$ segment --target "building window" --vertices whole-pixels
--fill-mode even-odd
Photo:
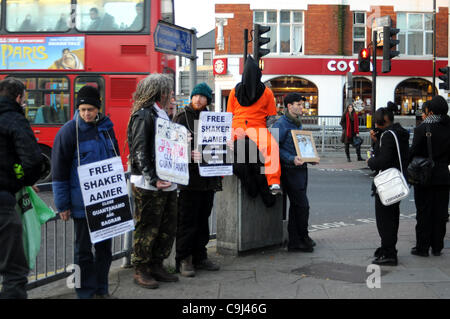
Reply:
[[[354,12],[353,15],[353,54],[359,54],[360,50],[366,47],[366,41],[365,43],[366,37],[365,12]]]
[[[396,86],[395,93],[394,101],[398,108],[398,114],[405,115],[413,115],[415,114],[420,115],[422,110],[423,103],[427,101],[432,99],[433,95],[432,83],[427,80],[419,78],[412,78],[403,81]]]
[[[203,52],[203,65],[212,65],[212,56],[211,52]]]
[[[398,48],[400,54],[411,55],[432,55],[433,45],[433,14],[411,13],[397,13],[397,26],[400,30],[398,37],[400,41]]]
[[[270,31],[264,35],[270,38],[270,42],[264,47],[269,49],[272,54],[284,54],[297,55],[303,53],[303,12],[297,11],[282,10],[280,11],[254,11],[254,23],[272,27]]]

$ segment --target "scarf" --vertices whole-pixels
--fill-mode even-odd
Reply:
[[[440,115],[436,115],[432,114],[434,115],[430,115],[422,122],[425,123],[431,124],[434,123],[438,123],[442,121],[442,116]]]
[[[301,121],[300,116],[295,117],[290,114],[288,110],[289,109],[285,109],[285,116],[298,127],[302,126],[301,125]]]
[[[350,138],[353,136],[351,129],[352,125],[351,126],[351,121],[350,116],[348,112],[346,112],[346,135],[349,139]],[[358,118],[356,112],[352,112],[353,114],[353,133],[357,134],[358,132],[359,134]]]

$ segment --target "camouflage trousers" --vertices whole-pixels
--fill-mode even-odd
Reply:
[[[152,191],[139,188],[133,186],[133,192],[135,200],[135,225],[132,260],[133,266],[148,266],[154,263],[159,263],[169,256],[175,239],[177,224],[177,190],[168,192],[158,191]]]

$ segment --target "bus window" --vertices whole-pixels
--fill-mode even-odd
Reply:
[[[92,86],[98,89],[100,93],[101,101],[101,105],[100,112],[104,114],[105,106],[104,99],[105,93],[105,89],[104,80],[102,77],[98,76],[80,76],[75,79],[74,92],[75,92],[74,97],[74,113],[76,110],[76,104],[77,94],[80,89],[84,86],[87,85]]]
[[[144,3],[140,0],[125,0],[119,1],[97,0],[77,0],[77,19],[76,26],[79,31],[92,31],[103,32],[113,31],[118,32],[135,31],[139,31],[143,29],[143,21]]]
[[[9,32],[64,32],[69,30],[70,25],[71,0],[55,0],[51,1],[45,0],[24,0],[18,1],[6,0],[6,27]]]
[[[44,77],[16,77],[26,85],[26,100],[25,115],[31,124],[63,124],[69,120],[70,96],[68,79],[64,77],[54,77],[50,78]]]
[[[172,0],[161,0],[161,19],[164,21],[174,24],[174,1]]]

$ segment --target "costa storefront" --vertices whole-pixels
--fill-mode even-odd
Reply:
[[[358,71],[358,58],[330,57],[309,57],[307,58],[264,58],[264,67],[262,81],[273,90],[277,105],[282,105],[284,96],[290,92],[298,92],[307,98],[306,106],[308,115],[318,115],[322,116],[341,115],[344,108],[344,102],[347,96],[346,82],[348,72],[352,73],[352,98],[356,107],[360,113],[370,112],[372,107],[372,77],[371,72],[363,73]],[[410,116],[419,113],[423,102],[432,98],[433,94],[432,84],[433,66],[433,61],[429,59],[415,59],[401,60],[392,60],[392,72],[385,74],[378,73],[376,102],[378,107],[386,106],[388,101],[393,101],[398,107],[398,115]],[[243,58],[230,57],[227,62],[228,68],[225,74],[216,74],[216,110],[225,109],[228,93],[241,79],[243,64]],[[438,59],[436,63],[436,74],[438,69],[447,65],[447,60]],[[436,90],[443,96],[445,92],[438,90],[439,79],[436,75]],[[377,59],[377,70],[381,70],[382,59]]]

